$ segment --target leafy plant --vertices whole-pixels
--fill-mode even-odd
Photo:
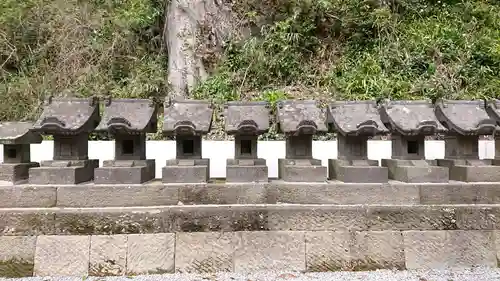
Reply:
[[[246,24],[259,31],[246,40],[229,42],[215,75],[195,90],[200,95],[216,93],[247,92],[261,92],[271,89],[293,88],[325,93],[321,96],[309,96],[313,98],[351,100],[381,98],[406,99],[437,98],[442,97],[460,99],[500,97],[500,4],[496,1],[462,0],[433,1],[421,0],[380,1],[332,0],[296,0],[292,1],[276,0],[258,1],[249,0],[233,3],[235,10]],[[224,77],[220,88],[212,81],[220,81]],[[207,89],[207,83],[211,85],[209,93]]]

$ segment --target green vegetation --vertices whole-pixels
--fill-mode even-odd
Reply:
[[[1,0],[0,5],[0,97],[0,120],[10,120],[33,119],[39,112],[39,101],[49,94],[63,95],[68,94],[82,96],[111,94],[120,97],[146,97],[164,94],[166,90],[166,57],[162,51],[163,16],[165,4],[163,0]]]
[[[252,93],[286,88],[293,89],[295,98],[334,99],[347,99],[352,100],[390,97],[394,99],[447,98],[483,98],[500,97],[500,3],[496,0],[327,0],[269,0],[265,1],[247,0],[235,4],[237,13],[250,26],[267,21],[251,38],[241,42],[230,42],[221,61],[211,79],[200,85],[194,92],[196,97],[226,100],[253,98]]]
[[[230,100],[267,100],[273,102],[285,97],[323,100],[334,99],[365,99],[390,97],[394,99],[447,98],[485,98],[500,97],[500,2],[496,0],[249,0],[234,1],[224,0],[232,5],[234,16],[253,34],[248,38],[228,42],[220,59],[212,69],[211,78],[195,87],[191,93],[194,98],[211,99],[218,103]],[[82,96],[111,94],[116,97],[140,97],[163,96],[167,93],[166,55],[162,43],[165,4],[169,1],[154,0],[1,0],[0,5],[0,97],[3,101],[0,105],[0,120],[32,119],[38,112],[39,100],[47,94],[70,94]]]

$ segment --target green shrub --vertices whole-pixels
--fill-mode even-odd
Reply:
[[[446,98],[463,99],[500,97],[500,2],[496,0],[248,0],[236,1],[226,0],[232,7],[237,20],[253,34],[249,38],[227,42],[210,78],[198,85],[190,94],[193,98],[213,100],[217,105],[232,100],[266,100],[275,105],[277,100],[286,98],[326,100],[339,99],[351,100],[389,98],[397,99]],[[39,112],[39,100],[49,94],[86,96],[110,94],[115,97],[141,98],[163,96],[167,93],[166,55],[162,41],[166,0],[2,0],[0,4],[0,102],[0,120],[16,120],[33,119]],[[275,138],[272,132],[264,138]]]
[[[244,23],[253,30],[258,30],[252,38],[239,42],[230,42],[213,77],[195,89],[196,94],[203,97],[226,93],[233,98],[235,92],[257,92],[269,89],[280,89],[290,86],[301,89],[313,89],[327,93],[323,99],[358,99],[387,98],[400,99],[443,98],[466,99],[500,97],[500,2],[492,0],[444,0],[440,1],[418,0],[318,0],[274,0],[260,1],[248,0],[234,3],[235,8]],[[261,22],[261,28],[255,28]]]
[[[1,0],[0,5],[0,97],[4,102],[0,104],[0,120],[10,120],[33,119],[39,111],[39,101],[49,94],[82,96],[111,94],[116,97],[127,97],[144,98],[164,94],[166,86],[166,58],[162,50],[162,38],[164,1],[157,0]]]

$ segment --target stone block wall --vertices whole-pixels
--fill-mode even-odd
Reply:
[[[4,249],[0,255],[0,277],[46,276],[112,276],[171,273],[175,272],[194,273],[227,272],[246,272],[260,270],[306,271],[337,271],[344,270],[353,271],[383,269],[391,269],[458,268],[480,266],[487,267],[497,267],[497,253],[500,253],[500,231],[446,230],[416,231],[385,231],[274,231],[171,233],[114,235],[52,236],[0,236],[0,246]]]
[[[92,184],[78,185],[15,185],[0,186],[0,208],[38,208],[61,207],[84,208],[107,207],[165,206],[180,205],[198,205],[217,204],[221,205],[236,204],[275,204],[279,203],[300,204],[332,204],[336,205],[357,204],[414,205],[453,204],[500,204],[500,189],[498,183],[468,183],[454,182],[445,184],[441,183],[434,183],[410,184],[398,182],[390,182],[386,184],[362,184],[324,183],[284,184],[278,181],[271,181],[270,183],[260,184],[170,184],[152,183],[137,185],[96,185]]]

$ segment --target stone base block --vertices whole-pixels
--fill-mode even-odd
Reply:
[[[175,238],[176,234],[172,233],[160,233],[156,234],[136,234],[128,235],[127,244],[127,270],[126,275],[132,275],[158,274],[173,273],[175,270],[174,260],[175,250]]]
[[[279,178],[286,182],[327,182],[327,168],[321,165],[321,160],[315,159],[278,159],[278,168]]]
[[[6,181],[14,183],[19,183],[17,182],[28,180],[29,176],[29,169],[31,168],[40,167],[39,163],[33,162],[29,163],[20,163],[14,164],[4,163],[0,164],[0,181]]]
[[[268,168],[266,165],[266,159],[228,159],[226,165],[226,182],[268,182]]]
[[[403,243],[403,237],[401,231],[366,231],[360,232],[338,231],[316,231],[312,232],[306,232],[306,259],[307,271],[312,272],[341,271],[365,271],[383,269],[405,269],[405,261]]]
[[[336,180],[348,183],[384,183],[388,182],[388,168],[378,166],[378,161],[374,160],[364,160],[354,161],[334,159],[328,159],[329,175],[330,180]]]
[[[176,233],[175,252],[175,271],[179,273],[201,273],[224,272],[229,272],[233,271],[234,253],[232,242],[234,233],[216,232],[210,232],[208,233]]]
[[[470,160],[448,159],[438,159],[438,165],[450,168],[449,169],[449,179],[451,180],[467,182],[500,182],[500,166],[493,166],[491,160]]]
[[[34,276],[73,276],[81,278],[88,275],[89,268],[90,248],[90,236],[39,236],[37,239],[34,261]]]
[[[127,235],[92,235],[90,238],[90,248],[89,271],[89,275],[94,276],[121,276],[126,272],[127,250]]]
[[[407,269],[438,269],[465,268],[481,266],[482,267],[497,267],[497,260],[495,250],[495,243],[493,231],[465,231],[455,230],[453,231],[407,231],[403,233],[404,237],[406,264]]]
[[[500,240],[498,231],[470,230],[421,230],[351,231],[339,230],[317,231],[259,231],[247,231],[179,232],[175,233],[94,235],[14,236],[0,236],[0,277],[62,276],[82,278],[86,279],[87,275],[100,276],[177,273],[191,273],[204,274],[230,272],[245,274],[262,271],[281,272],[292,272],[280,275],[277,279],[294,279],[293,272],[364,271],[372,271],[381,269],[394,270],[421,270],[425,269],[438,270],[472,269],[476,267],[497,268]],[[472,274],[468,280],[481,280],[481,271],[468,271]]]
[[[0,256],[0,278],[14,278],[29,277],[33,276],[35,246],[37,237],[33,236],[0,236],[0,247],[1,251]]]
[[[76,166],[62,167],[51,164],[57,162],[48,161],[46,165],[42,163],[41,167],[33,168],[29,169],[29,184],[76,184],[91,181],[94,179],[94,170],[99,167],[99,160],[95,159],[87,160],[80,161],[82,165]]]
[[[113,162],[112,166],[107,166],[105,162],[104,167],[102,167],[95,169],[95,176],[94,182],[97,184],[139,184],[155,179],[155,160],[149,159],[151,160],[146,160],[140,161],[142,165],[138,165],[136,163],[133,167],[119,166],[118,160]]]
[[[268,166],[227,166],[226,171],[226,182],[238,183],[239,182],[268,182]]]
[[[209,175],[210,167],[210,159],[174,159],[172,160],[168,160],[166,164],[167,164],[162,170],[162,183],[206,183],[210,179]]]
[[[449,169],[445,167],[441,167],[437,166],[437,161],[433,160],[410,160],[388,159],[382,159],[381,163],[383,167],[388,167],[389,178],[395,180],[410,183],[440,183],[449,181]]]

